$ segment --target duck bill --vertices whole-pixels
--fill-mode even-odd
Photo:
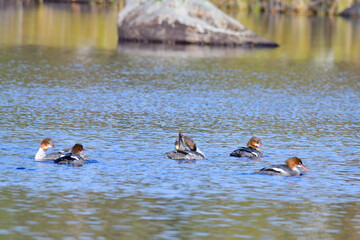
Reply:
[[[56,149],[52,144],[51,147],[51,148]]]
[[[265,146],[264,145],[260,143],[259,145],[261,146]]]
[[[309,170],[309,169],[304,166],[305,165],[300,165],[300,167],[304,169]]]

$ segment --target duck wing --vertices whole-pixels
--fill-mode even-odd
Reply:
[[[53,152],[48,154],[44,157],[44,160],[53,161],[59,158],[63,155],[70,152],[72,148],[73,147],[70,147],[62,149],[57,152]]]
[[[70,164],[78,166],[84,165],[85,161],[80,155],[72,153],[67,153],[69,154],[65,154],[61,155],[61,157],[55,160],[54,163],[63,164]]]
[[[259,151],[255,150],[257,149],[246,147],[242,147],[234,151],[230,154],[230,156],[241,157],[259,157]]]
[[[189,137],[184,135],[179,132],[179,136],[181,136],[181,137],[185,143],[189,148],[192,151],[196,151],[196,143]]]
[[[283,176],[290,176],[291,174],[291,169],[286,165],[271,165],[273,166],[265,167],[261,169],[257,172],[256,173],[272,175]]]

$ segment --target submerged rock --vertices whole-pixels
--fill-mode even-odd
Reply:
[[[118,24],[118,31],[119,41],[149,42],[154,43],[181,44],[197,44],[214,45],[264,47],[277,47],[278,44],[270,40],[261,37],[257,35],[232,18],[225,14],[211,3],[204,0],[151,0],[145,1],[135,0],[127,1],[125,8],[119,13]]]

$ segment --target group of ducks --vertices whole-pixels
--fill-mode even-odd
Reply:
[[[175,150],[170,152],[165,153],[166,157],[171,159],[182,160],[199,160],[207,158],[200,150],[195,143],[190,137],[186,136],[179,132],[178,140],[175,141]],[[285,161],[285,164],[273,165],[263,168],[255,173],[264,174],[282,176],[300,176],[300,171],[298,167],[308,170],[303,164],[301,159],[297,157],[292,157]],[[252,137],[247,144],[247,147],[242,147],[232,152],[229,156],[240,157],[248,157],[252,158],[265,156],[264,151],[258,147],[263,146],[260,139],[256,137]],[[189,148],[190,149],[186,149],[185,145]]]
[[[69,164],[75,166],[81,166],[85,164],[86,156],[82,152],[84,149],[82,144],[77,143],[72,147],[63,149],[58,152],[54,152],[46,155],[47,148],[51,148],[55,149],[54,142],[51,138],[45,138],[41,143],[41,145],[35,157],[35,161],[53,161],[58,164]],[[164,154],[168,158],[178,160],[199,160],[206,159],[205,154],[197,147],[195,142],[190,137],[186,136],[179,132],[178,138],[175,142],[175,150]],[[292,157],[285,161],[285,164],[273,165],[263,168],[255,173],[282,176],[299,176],[300,174],[298,167],[308,170],[303,164],[301,159],[297,157]],[[257,157],[264,157],[265,155],[263,151],[258,147],[263,146],[260,139],[256,137],[252,137],[247,144],[247,147],[242,147],[232,152],[229,156],[240,157],[248,157],[252,158]]]
[[[78,143],[71,147],[63,149],[57,152],[49,153],[51,154],[46,154],[47,149],[50,148],[56,149],[54,145],[54,141],[50,138],[45,138],[41,143],[40,147],[36,155],[35,156],[35,160],[38,161],[54,161],[54,163],[63,164],[70,164],[76,166],[81,166],[85,164],[86,157],[85,156],[82,152],[84,150],[83,145]]]

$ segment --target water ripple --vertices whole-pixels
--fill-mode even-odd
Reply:
[[[56,60],[27,60],[18,56],[19,61],[0,62],[1,77],[0,114],[0,155],[0,187],[3,206],[1,210],[11,219],[25,212],[27,217],[7,229],[0,227],[0,235],[6,236],[20,234],[40,239],[46,236],[37,226],[47,226],[47,232],[55,238],[75,225],[72,234],[84,238],[105,238],[118,231],[125,230],[123,238],[143,238],[148,235],[169,239],[179,239],[185,234],[191,238],[248,238],[259,236],[277,239],[286,234],[300,239],[309,237],[332,238],[340,231],[335,219],[340,219],[344,225],[351,227],[359,222],[359,217],[346,215],[358,211],[359,182],[360,176],[357,171],[360,141],[355,135],[359,128],[359,93],[358,72],[350,66],[319,67],[302,61],[284,71],[285,66],[277,65],[271,68],[261,68],[270,61],[245,66],[241,61],[226,65],[227,59],[191,59],[171,57],[153,57],[119,53],[109,61],[97,58],[97,52],[85,59],[68,59],[72,52],[59,53]],[[52,136],[58,148],[67,147],[79,141],[83,144],[91,161],[79,168],[33,161],[41,139]],[[163,154],[172,149],[179,129],[192,137],[209,159],[190,163],[166,159]],[[310,170],[301,177],[289,178],[256,175],[252,173],[264,166],[284,162],[289,156],[299,156]],[[257,160],[231,158],[228,153],[247,142],[252,135],[261,136],[267,157]],[[143,231],[133,231],[133,226],[147,226]],[[155,225],[158,229],[155,234],[150,231]],[[52,50],[42,49],[50,54]],[[350,234],[357,235],[357,229]]]

